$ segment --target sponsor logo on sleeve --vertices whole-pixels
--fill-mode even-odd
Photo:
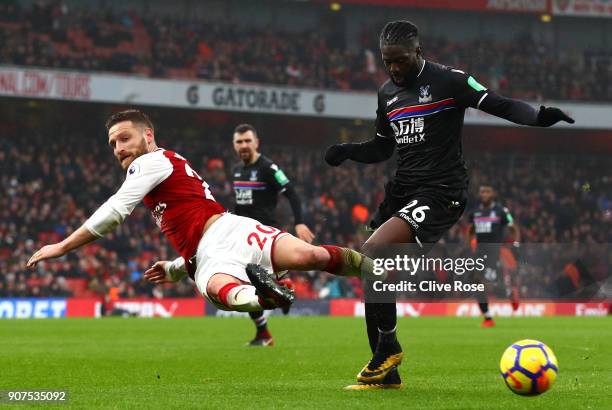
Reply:
[[[141,169],[139,164],[134,162],[135,163],[132,163],[128,169],[127,173],[127,177],[134,177],[140,174],[140,171]]]

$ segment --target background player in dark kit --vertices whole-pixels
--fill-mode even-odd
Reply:
[[[256,219],[269,226],[277,226],[276,209],[279,193],[284,194],[289,200],[294,217],[296,236],[310,244],[315,236],[303,221],[300,198],[296,192],[293,185],[282,170],[270,159],[258,152],[259,144],[259,139],[255,128],[249,124],[241,124],[236,127],[233,134],[233,147],[242,162],[235,165],[232,171],[233,184],[236,197],[236,205],[234,210],[237,215],[244,216]],[[252,346],[271,346],[274,342],[267,326],[267,320],[262,311],[258,312],[248,312],[256,327],[256,337],[248,343]],[[292,286],[288,278],[283,283],[287,286]],[[289,310],[284,309],[285,314]]]
[[[363,252],[377,258],[373,251],[374,246],[392,243],[417,243],[423,247],[436,242],[459,219],[465,208],[468,179],[462,153],[461,135],[465,109],[471,107],[519,124],[533,126],[548,127],[560,121],[575,122],[558,108],[540,106],[538,110],[523,102],[503,97],[487,89],[468,74],[424,59],[418,36],[418,28],[410,21],[394,21],[386,24],[380,35],[380,46],[383,62],[390,79],[379,88],[375,138],[362,143],[337,144],[328,148],[325,158],[329,165],[336,166],[348,159],[363,163],[375,163],[389,159],[397,148],[398,166],[395,175],[385,187],[386,195],[371,223],[375,231],[363,246]],[[346,388],[355,389],[396,388],[402,385],[397,368],[404,354],[396,337],[396,303],[370,303],[366,302],[365,312],[368,336],[373,356],[357,376],[358,384]]]
[[[513,249],[519,250],[520,242],[520,230],[508,208],[495,201],[496,197],[495,191],[491,185],[482,184],[479,188],[479,195],[480,203],[478,207],[470,212],[469,217],[470,224],[468,237],[472,247],[472,241],[475,240],[476,250],[479,255],[486,255],[486,262],[487,268],[480,280],[489,285],[498,284],[503,284],[505,279],[503,269],[500,265],[500,255],[501,245],[505,238],[505,227],[511,232]],[[488,297],[486,291],[484,295],[479,296],[479,306],[484,317],[481,326],[486,327],[495,326],[488,308]],[[515,311],[518,306],[518,300],[516,289],[512,289],[512,301]],[[511,291],[511,286],[506,286],[507,290]]]

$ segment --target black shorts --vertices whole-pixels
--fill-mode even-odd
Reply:
[[[398,185],[390,181],[385,187],[385,197],[370,224],[371,228],[376,229],[393,216],[397,217],[405,221],[412,229],[418,242],[430,244],[434,244],[459,220],[465,209],[467,200],[467,189],[449,189],[425,187],[413,188]]]

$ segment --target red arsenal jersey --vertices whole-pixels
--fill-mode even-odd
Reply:
[[[216,202],[209,189],[208,185],[191,167],[186,159],[179,154],[166,150],[160,150],[149,154],[155,155],[154,161],[166,162],[172,169],[168,176],[144,196],[144,203],[152,212],[156,222],[172,245],[185,260],[191,258],[195,253],[206,223],[211,216],[225,212],[224,207]],[[157,154],[161,151],[161,155]]]

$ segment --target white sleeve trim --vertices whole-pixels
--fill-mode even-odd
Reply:
[[[383,135],[379,133],[376,133],[376,135],[382,138],[390,138],[387,136]]]
[[[109,199],[101,206],[93,214],[84,224],[88,231],[99,238],[103,237],[107,233],[111,231],[122,222],[121,216],[112,206]]]
[[[100,237],[111,231],[125,219],[142,200],[144,196],[171,175],[173,167],[169,159],[164,156],[163,149],[143,155],[132,162],[126,174],[126,178],[120,189],[103,204],[85,223],[86,228],[94,235]]]
[[[187,275],[187,271],[184,258],[183,257],[179,257],[171,262],[167,262],[164,266],[164,270],[166,273],[166,278],[172,282],[176,282],[183,278],[183,277]]]
[[[481,103],[488,94],[488,92],[484,94],[479,100],[476,107],[478,110]]]
[[[98,232],[91,226],[90,225],[89,221],[90,220],[86,221],[84,225],[87,230],[94,236],[98,238],[102,238],[103,236],[102,234]]]

